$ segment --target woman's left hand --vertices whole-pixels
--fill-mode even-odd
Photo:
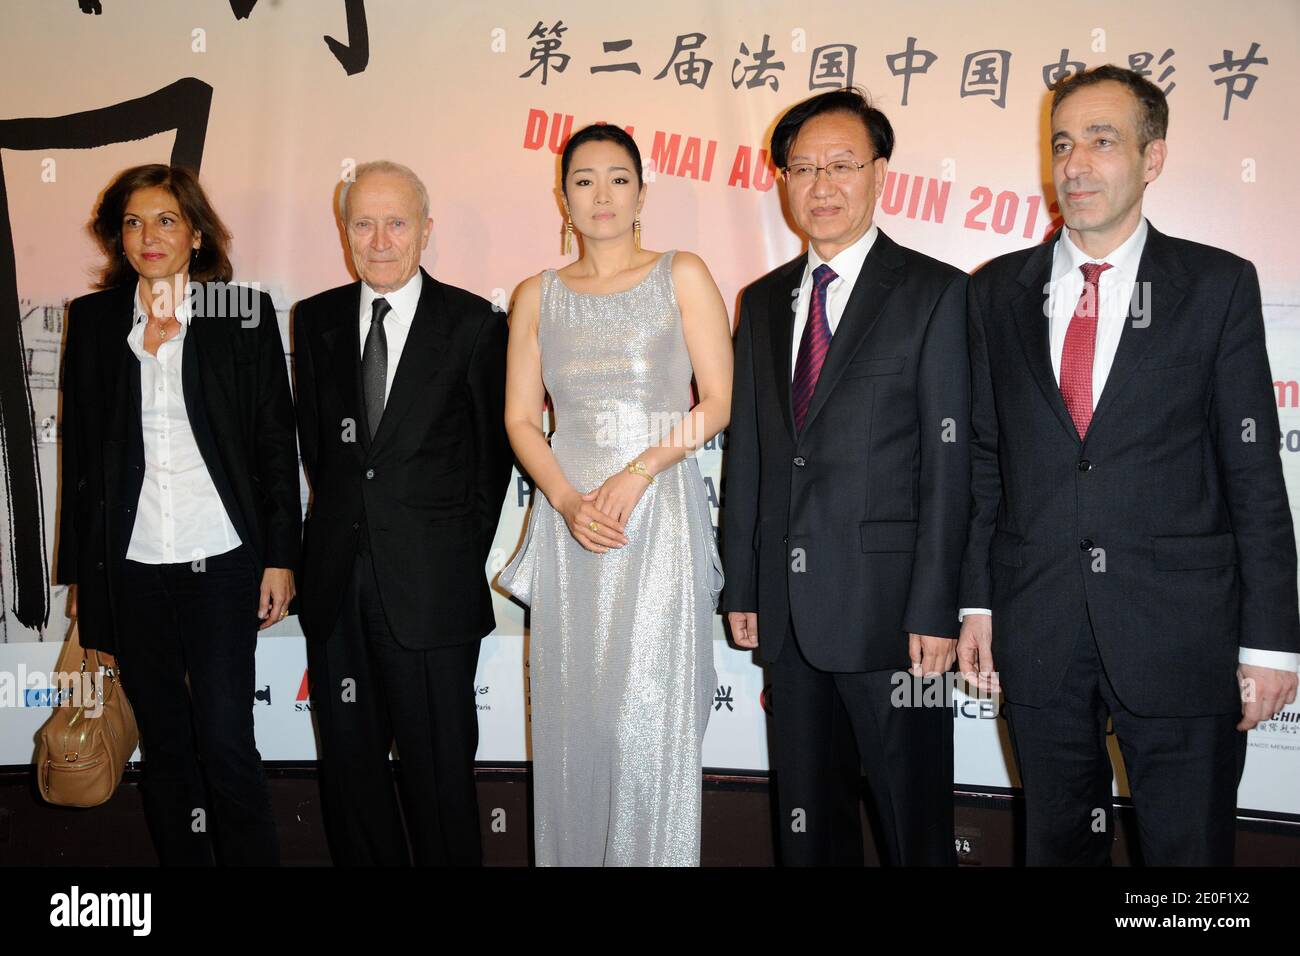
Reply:
[[[296,593],[293,571],[286,568],[268,568],[264,569],[258,608],[258,616],[262,621],[258,630],[264,629],[287,617],[289,605]]]
[[[597,489],[583,496],[585,500],[594,501],[597,508],[626,525],[635,507],[648,488],[649,482],[641,476],[622,470],[609,478]]]

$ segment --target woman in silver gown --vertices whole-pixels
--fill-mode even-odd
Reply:
[[[597,125],[575,132],[562,155],[562,189],[570,230],[582,235],[582,257],[559,271],[548,270],[520,285],[511,317],[505,423],[518,460],[538,488],[522,548],[501,573],[499,584],[531,608],[530,685],[534,789],[535,860],[538,865],[698,865],[699,859],[702,743],[714,690],[713,617],[723,577],[704,485],[693,451],[727,426],[733,362],[730,329],[724,303],[704,263],[692,253],[652,253],[639,247],[639,213],[645,196],[639,151],[630,136],[616,126]],[[556,425],[549,445],[540,423],[546,393],[550,392]],[[695,378],[699,400],[692,403],[691,378]]]

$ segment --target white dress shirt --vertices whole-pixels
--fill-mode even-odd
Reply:
[[[873,223],[862,237],[827,261],[822,259],[810,244],[808,249],[806,265],[796,301],[796,310],[791,357],[791,378],[793,382],[801,339],[807,324],[815,268],[823,264],[828,264],[837,276],[828,286],[826,292],[826,310],[828,323],[832,336],[836,331],[860,272],[879,232],[877,225]]]
[[[1060,369],[1066,334],[1084,287],[1084,279],[1080,267],[1086,263],[1109,263],[1111,268],[1101,273],[1098,279],[1096,336],[1092,376],[1092,399],[1094,410],[1102,393],[1115,358],[1126,320],[1141,258],[1150,229],[1144,217],[1133,234],[1118,247],[1101,259],[1092,258],[1071,240],[1068,229],[1063,229],[1054,249],[1049,298],[1051,363],[1059,387]],[[1282,670],[1300,669],[1300,653],[1263,650],[1243,646],[1239,648],[1239,662]],[[959,619],[970,613],[991,613],[985,608],[962,608],[959,613]]]
[[[422,274],[418,269],[411,279],[398,290],[381,295],[364,282],[362,283],[359,316],[360,355],[364,355],[365,340],[369,332],[372,320],[372,304],[376,298],[385,298],[391,309],[382,321],[387,343],[387,355],[385,393],[385,404],[389,396],[401,355],[415,316],[422,288]]]
[[[174,314],[179,324],[174,336],[161,342],[155,357],[143,348],[147,314],[136,290],[134,323],[126,341],[140,362],[141,384],[141,412],[145,465],[137,512],[126,556],[130,560],[147,564],[185,563],[229,552],[242,543],[223,505],[193,436],[186,408],[182,380],[183,342],[188,330],[188,300],[181,299]]]

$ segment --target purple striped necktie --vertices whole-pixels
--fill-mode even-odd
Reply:
[[[829,284],[839,277],[828,264],[821,264],[813,271],[813,287],[809,303],[808,318],[801,338],[792,385],[792,404],[796,431],[802,430],[832,336],[826,310],[826,294]]]

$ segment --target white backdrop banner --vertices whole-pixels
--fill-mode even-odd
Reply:
[[[649,192],[643,216],[645,246],[694,250],[705,258],[730,305],[745,284],[800,252],[765,147],[775,119],[787,106],[818,91],[854,83],[867,88],[895,126],[898,142],[876,218],[893,239],[966,269],[1044,238],[1056,223],[1044,133],[1048,85],[1068,72],[1109,62],[1143,70],[1170,95],[1169,162],[1146,196],[1147,215],[1164,232],[1225,247],[1254,261],[1260,273],[1293,510],[1300,498],[1300,275],[1294,233],[1300,205],[1293,174],[1298,142],[1293,99],[1300,86],[1300,7],[1292,0],[1258,0],[1228,10],[1217,0],[1154,3],[991,0],[973,4],[934,0],[856,8],[828,2],[667,0],[646,7],[579,0],[491,4],[418,0],[282,3],[265,0],[0,0],[0,310],[0,476],[7,507],[0,510],[0,675],[16,688],[19,667],[48,669],[66,629],[63,589],[49,585],[58,527],[59,433],[58,382],[65,302],[89,290],[98,255],[85,228],[102,187],[127,165],[171,160],[196,166],[233,236],[236,277],[272,291],[289,352],[289,309],[295,300],[351,280],[331,201],[339,179],[360,161],[385,157],[411,165],[430,187],[435,230],[423,265],[440,278],[505,306],[521,279],[562,262],[557,155],[570,131],[597,120],[629,128],[645,156]],[[497,631],[483,646],[478,675],[481,760],[527,760],[526,614],[498,592]],[[258,646],[257,740],[266,759],[313,759],[314,746],[304,688],[304,651],[295,618],[267,631]],[[727,646],[719,620],[714,637],[718,682],[703,756],[710,768],[767,769],[763,673],[749,654]],[[1300,711],[1290,708],[1254,731],[1239,803],[1246,809],[1300,814]],[[998,702],[957,699],[957,780],[975,788],[1015,786]],[[0,764],[26,764],[44,708],[41,695],[23,690],[0,705]],[[531,488],[518,474],[508,493],[487,574],[494,577],[519,544]],[[723,436],[698,454],[716,522],[722,505]]]

